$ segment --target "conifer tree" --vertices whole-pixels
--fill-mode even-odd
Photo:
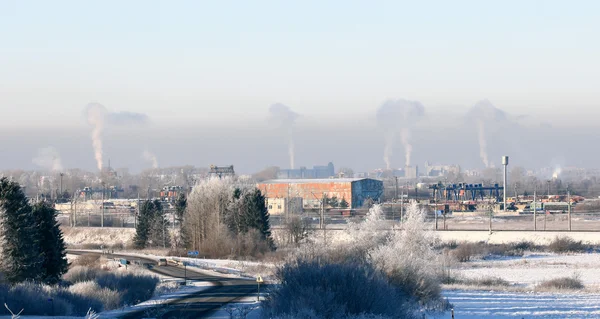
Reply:
[[[343,199],[340,201],[339,207],[344,209],[349,207],[349,203],[347,202],[345,198],[341,198]]]
[[[148,239],[152,246],[157,246],[170,247],[170,237],[168,229],[168,221],[166,217],[160,201],[156,200],[152,203],[152,212],[150,216],[150,228],[148,236]]]
[[[175,202],[175,208],[176,220],[179,224],[179,240],[185,249],[188,247],[190,242],[189,237],[184,221],[185,211],[187,207],[187,199],[184,193],[180,193],[178,197]]]
[[[30,206],[27,199],[18,183],[10,181],[6,178],[0,178],[0,209],[2,244],[1,246],[2,252],[1,267],[8,281],[14,283],[30,280],[40,280],[42,261],[39,247],[40,241],[37,237],[35,220]]]
[[[146,247],[148,240],[151,224],[152,226],[153,204],[151,201],[147,200],[142,202],[140,207],[139,212],[138,220],[136,228],[136,233],[133,240],[135,248],[142,249]]]
[[[265,202],[265,198],[259,189],[256,188],[245,194],[245,203],[246,209],[244,221],[246,230],[250,228],[257,229],[260,233],[263,240],[265,240],[271,249],[275,251],[275,246],[271,234],[269,217],[270,218]]]
[[[44,202],[41,202],[34,205],[32,210],[35,220],[36,230],[37,232],[36,237],[39,241],[40,256],[42,257],[42,271],[40,275],[40,280],[48,284],[55,284],[59,282],[62,275],[68,271],[68,264],[66,256],[66,248],[61,230],[56,219],[57,211]]]

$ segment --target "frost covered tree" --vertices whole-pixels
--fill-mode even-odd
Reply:
[[[265,243],[270,249],[274,249],[274,243],[271,236],[268,212],[265,203],[265,198],[255,186],[247,184],[243,181],[230,178],[219,179],[215,178],[199,182],[194,188],[188,199],[188,205],[184,216],[186,231],[190,238],[191,248],[203,251],[210,254],[222,254],[235,251],[241,254],[242,250],[253,253],[263,249],[257,248]]]
[[[32,212],[32,208],[18,183],[10,181],[6,178],[0,178],[0,210],[2,243],[1,247],[2,251],[1,267],[7,280],[14,283],[30,280],[39,280],[42,273],[42,265],[43,259],[40,255],[40,238],[37,237],[37,233],[35,219]]]
[[[177,242],[180,242],[182,246],[187,248],[189,245],[189,235],[184,225],[184,218],[185,210],[187,206],[187,199],[185,193],[180,193],[175,202],[175,208],[176,220],[179,225],[179,237]]]
[[[40,255],[42,259],[40,278],[45,284],[55,284],[59,282],[62,275],[68,271],[68,264],[66,256],[66,246],[63,237],[62,232],[56,219],[57,211],[45,202],[41,202],[34,205],[32,211],[35,219],[36,231],[36,237],[39,241]]]
[[[434,303],[440,300],[440,289],[442,269],[441,256],[435,251],[435,246],[438,242],[438,238],[432,228],[425,223],[425,211],[414,202],[407,208],[402,230],[395,233],[387,238],[385,243],[376,247],[369,252],[370,259],[374,266],[386,273],[392,282],[404,291],[418,299],[423,304]]]

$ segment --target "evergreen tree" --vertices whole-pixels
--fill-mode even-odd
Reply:
[[[170,236],[168,228],[168,221],[166,217],[160,201],[156,200],[152,202],[152,212],[150,216],[150,230],[148,235],[148,239],[152,246],[161,246],[165,248],[170,246]]]
[[[0,178],[0,210],[2,243],[1,247],[2,251],[2,256],[1,263],[3,271],[7,280],[14,283],[30,280],[36,280],[40,279],[42,262],[39,252],[40,239],[37,238],[35,220],[30,206],[27,199],[18,183],[10,181],[6,178]]]
[[[37,234],[36,237],[39,241],[40,256],[43,258],[40,278],[44,283],[51,284],[55,284],[59,282],[62,275],[68,271],[68,264],[66,256],[66,246],[64,242],[63,236],[56,219],[57,211],[44,202],[40,202],[33,206],[32,210],[34,215]]]
[[[333,208],[335,208],[339,207],[339,202],[337,196],[333,195],[328,201],[329,206]]]
[[[242,195],[242,190],[239,188],[235,188],[233,192],[232,196],[228,204],[225,212],[224,221],[228,228],[233,234],[238,235],[241,233],[245,232],[245,228],[243,224],[243,216],[242,212],[245,210],[244,205],[244,198]]]
[[[345,209],[349,207],[349,203],[347,202],[345,198],[341,198],[343,199],[340,201],[339,207]]]
[[[244,223],[245,229],[253,228],[259,231],[263,240],[265,240],[271,249],[275,250],[274,242],[271,235],[270,224],[269,220],[270,216],[265,202],[266,200],[259,189],[255,188],[244,195],[246,212],[245,213]]]
[[[184,193],[180,193],[178,197],[175,202],[175,208],[176,220],[179,225],[179,240],[183,246],[185,248],[189,247],[190,242],[186,227],[184,227],[185,223],[184,222],[185,211],[187,207],[187,199]]]
[[[152,223],[153,212],[154,208],[153,202],[147,200],[142,202],[139,209],[139,213],[138,220],[136,228],[136,233],[133,240],[135,248],[142,249],[146,247],[148,240],[150,230]]]

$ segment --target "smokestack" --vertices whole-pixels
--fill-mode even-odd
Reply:
[[[504,212],[506,212],[507,208],[507,201],[506,197],[507,187],[507,167],[509,163],[509,157],[507,156],[503,156],[502,159],[502,164],[504,167],[504,179],[503,192]]]

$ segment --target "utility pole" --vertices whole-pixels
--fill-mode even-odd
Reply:
[[[503,156],[502,159],[502,164],[504,167],[504,177],[503,198],[504,212],[506,212],[507,208],[507,201],[506,197],[507,187],[507,168],[509,161],[509,157],[507,156]]]
[[[572,228],[571,221],[571,208],[570,191],[568,184],[567,186],[567,193],[568,211],[568,229],[570,232]]]
[[[536,185],[534,190],[533,203],[533,208],[534,226],[534,231],[537,231],[537,212],[536,201],[537,185]]]
[[[104,226],[104,207],[105,209],[104,205],[105,191],[104,182],[101,183],[102,187],[102,196],[101,213],[101,228],[105,227]]]
[[[548,202],[550,199],[550,187],[551,181],[549,180],[547,181],[548,193],[547,191],[548,197]]]
[[[395,202],[399,201],[398,200],[398,178],[399,177],[395,176]],[[392,210],[392,214],[393,226],[395,222],[395,208],[393,205]]]
[[[63,179],[64,173],[61,172],[60,175],[60,191],[59,195],[61,199],[62,198],[63,192]]]

